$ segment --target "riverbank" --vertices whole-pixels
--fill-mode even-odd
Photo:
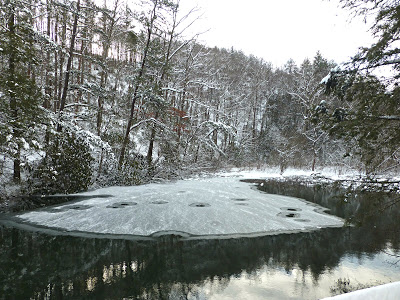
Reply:
[[[348,170],[344,171],[340,169],[331,168],[327,168],[316,171],[312,171],[299,169],[289,168],[282,173],[280,172],[278,168],[262,168],[258,169],[231,169],[221,172],[216,173],[217,176],[240,176],[246,179],[255,179],[279,181],[296,181],[305,185],[332,184],[345,188],[356,189],[364,189],[372,191],[400,192],[400,174],[391,173],[383,174],[367,175],[354,170]]]

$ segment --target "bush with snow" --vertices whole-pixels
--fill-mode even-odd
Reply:
[[[90,147],[88,143],[80,137],[72,132],[68,131],[55,134],[56,139],[51,141],[47,149],[47,155],[39,162],[38,167],[33,173],[33,177],[31,180],[31,189],[33,193],[50,194],[62,192],[67,193],[72,193],[86,190],[92,181],[92,167],[93,159],[90,153]]]

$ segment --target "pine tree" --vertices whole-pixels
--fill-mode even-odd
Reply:
[[[367,0],[341,0],[343,6],[350,9],[354,14],[367,16],[372,14],[376,16],[371,29],[377,41],[370,46],[362,48],[349,63],[339,69],[333,70],[325,80],[326,92],[337,96],[341,100],[340,107],[331,107],[331,114],[326,123],[331,132],[349,139],[355,139],[359,147],[358,152],[365,165],[367,173],[399,167],[400,161],[397,157],[400,150],[400,101],[398,96],[400,92],[399,82],[400,74],[400,50],[397,46],[397,42],[400,35],[400,7],[398,1],[392,0],[377,1]],[[383,77],[374,75],[379,73],[384,74]]]
[[[3,149],[13,160],[13,178],[15,182],[21,182],[21,151],[31,146],[33,141],[35,141],[35,127],[40,125],[40,117],[42,114],[40,107],[42,95],[35,82],[33,67],[37,62],[35,32],[30,21],[32,9],[29,2],[5,0],[1,1],[1,5],[4,9],[1,10],[1,20],[5,23],[4,30],[0,32],[0,51],[2,59],[0,67],[0,77],[1,121],[0,125],[1,133],[0,141]]]

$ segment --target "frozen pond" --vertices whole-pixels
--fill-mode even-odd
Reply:
[[[107,238],[107,234],[99,234],[102,238],[79,233],[75,236],[59,230],[48,231],[39,225],[25,229],[0,216],[0,299],[197,299],[205,300],[236,299],[271,299],[275,300],[298,299],[314,300],[330,296],[349,287],[357,288],[400,280],[400,208],[398,203],[382,213],[380,207],[392,201],[389,194],[365,192],[351,193],[329,185],[305,186],[296,182],[254,181],[247,183],[234,181],[246,190],[246,196],[242,195],[235,197],[249,199],[244,201],[235,201],[226,195],[225,200],[234,206],[247,200],[248,208],[253,200],[253,192],[263,197],[270,193],[302,198],[314,204],[329,208],[331,213],[343,219],[356,219],[365,217],[359,226],[322,228],[318,230],[297,230],[282,234],[229,238],[184,238],[180,236],[164,235],[144,239]],[[139,207],[140,203],[138,199],[115,200],[117,196],[111,198],[98,190],[97,201],[103,202],[104,211],[125,210],[130,206],[120,203],[126,201],[138,202],[134,207]],[[95,201],[89,193],[79,198],[87,203],[83,204],[78,201],[50,209],[60,209],[65,212],[87,212],[91,209],[77,206],[83,205],[91,206],[90,201]],[[147,197],[141,205],[165,207],[169,204],[150,204],[158,198],[153,194],[154,198]],[[196,210],[208,209],[213,206],[187,206]],[[48,212],[44,209],[37,212],[53,215],[58,213]],[[202,201],[188,201],[206,203],[206,192]],[[281,207],[293,208],[293,203]],[[274,212],[282,211],[279,205]],[[76,209],[67,207],[77,205]]]
[[[112,187],[81,194],[79,195],[88,199],[16,215],[15,220],[21,220],[29,224],[43,226],[73,234],[86,233],[111,235],[144,237],[174,234],[192,238],[213,238],[262,235],[313,230],[325,227],[343,227],[343,220],[335,216],[329,215],[323,212],[323,207],[297,198],[263,193],[255,188],[251,183],[241,182],[239,178],[231,177],[214,178],[193,180],[182,180],[174,183],[162,184],[150,184],[141,186],[125,187]]]

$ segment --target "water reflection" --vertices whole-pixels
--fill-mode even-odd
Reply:
[[[379,210],[379,206],[371,204],[372,199],[378,203],[388,201],[371,194],[361,195],[345,195],[338,189],[326,187],[299,187],[294,183],[286,185],[286,190],[282,191],[282,184],[269,183],[265,189],[307,199],[329,208],[341,217],[354,218],[369,214],[368,220],[363,217],[359,227],[329,228],[313,232],[262,237],[219,240],[183,240],[177,237],[169,236],[153,241],[131,241],[83,238],[64,236],[50,236],[43,233],[24,231],[4,226],[0,227],[0,299],[199,299],[315,299],[330,295],[330,288],[338,278],[346,277],[366,283],[400,280],[400,270],[396,264],[399,251],[399,222],[398,209],[387,210],[384,215],[371,213],[371,209]]]

